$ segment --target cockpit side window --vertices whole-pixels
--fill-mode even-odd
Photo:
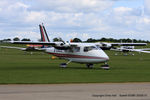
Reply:
[[[71,53],[76,52],[80,52],[80,47],[73,47],[64,51],[67,52],[73,52]]]
[[[97,48],[101,50],[101,47],[98,45],[96,45]]]

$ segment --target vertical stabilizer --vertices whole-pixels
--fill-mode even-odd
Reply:
[[[40,28],[41,40],[43,42],[50,42],[50,41],[47,34],[45,27],[44,28],[43,24],[41,25],[40,23],[39,28]]]

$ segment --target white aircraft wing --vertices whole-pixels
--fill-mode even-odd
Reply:
[[[144,49],[139,49],[143,51],[144,50],[150,50],[150,48],[142,48]]]
[[[5,48],[16,49],[24,51],[44,51],[46,49],[44,48],[39,48],[29,47],[25,48],[12,46],[0,46],[0,48]]]
[[[16,44],[33,44],[37,45],[35,44],[40,45],[46,45],[54,47],[57,49],[59,49],[64,50],[78,45],[74,44],[71,44],[63,42],[38,42],[24,41],[12,41],[9,43]]]
[[[17,44],[31,44],[44,45],[52,45],[52,46],[56,45],[56,43],[48,42],[38,42],[26,41],[12,41],[8,43]],[[62,41],[61,43],[63,43]]]
[[[150,51],[140,51],[143,53],[150,53]]]
[[[123,50],[119,48],[113,49],[115,48],[111,48],[110,50],[116,51],[120,51]]]
[[[150,48],[146,48],[144,49],[132,49],[131,51],[139,52],[146,53],[150,53],[150,51],[144,51],[146,50],[150,50]]]
[[[140,50],[132,49],[120,48],[112,49],[114,48],[110,49],[110,50],[123,52],[131,52],[135,51],[138,52]]]
[[[9,46],[0,46],[2,48],[10,48],[22,50],[26,50],[26,48],[17,47]]]

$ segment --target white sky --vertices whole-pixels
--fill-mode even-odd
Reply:
[[[64,40],[69,40],[76,37],[80,38],[81,40],[85,40],[91,38],[99,39],[103,37],[110,38],[132,38],[146,40],[150,40],[150,0],[0,0],[0,39],[17,37],[21,38],[29,38],[35,41],[40,38],[39,30],[38,25],[43,22],[45,26],[49,36],[52,40],[55,37],[60,37]]]

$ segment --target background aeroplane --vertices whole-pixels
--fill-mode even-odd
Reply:
[[[117,47],[115,46],[146,46],[148,44],[146,43],[113,43],[101,42],[97,42],[99,43],[95,43],[102,49],[105,50],[109,50],[115,48]]]
[[[126,53],[132,52],[146,53],[150,53],[150,51],[147,50],[150,50],[150,48],[145,48],[139,49],[135,49],[134,46],[122,46],[114,49],[113,47],[111,50],[119,52],[123,52],[125,56],[126,55],[128,54]],[[117,54],[118,53],[114,54],[117,55]],[[133,53],[131,54],[134,55]]]

